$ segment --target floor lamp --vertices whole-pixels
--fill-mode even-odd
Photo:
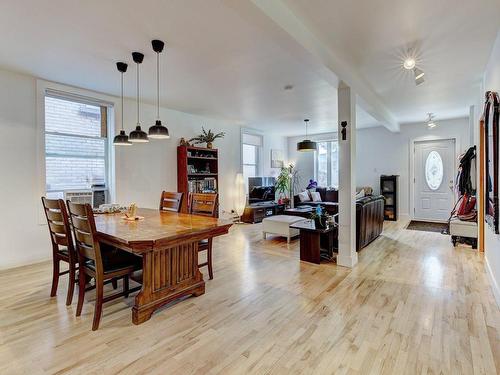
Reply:
[[[237,173],[236,178],[235,184],[236,186],[235,209],[237,216],[238,214],[238,219],[237,223],[242,223],[241,220],[241,216],[243,215],[246,205],[246,199],[245,185],[244,178],[242,173]]]

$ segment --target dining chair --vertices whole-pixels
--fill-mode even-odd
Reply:
[[[215,217],[217,212],[218,198],[218,194],[208,193],[192,193],[191,196],[190,213],[196,215]],[[207,261],[203,263],[198,263],[198,268],[208,266],[209,278],[210,280],[213,279],[212,256],[212,238],[202,240],[198,242],[198,253],[202,251],[207,251]]]
[[[75,238],[76,249],[78,254],[79,264],[79,292],[76,316],[80,316],[82,310],[86,288],[85,287],[85,280],[87,276],[95,279],[96,297],[92,330],[97,330],[99,326],[103,303],[110,301],[123,296],[126,297],[131,293],[140,289],[140,287],[129,289],[129,276],[135,271],[140,269],[142,264],[142,258],[121,250],[101,244],[98,239],[93,211],[89,204],[79,204],[68,201],[67,204]],[[103,296],[103,287],[107,280],[123,279],[123,290],[106,297]]]
[[[56,296],[58,287],[59,277],[69,273],[68,283],[68,287],[66,299],[66,305],[71,305],[75,286],[78,282],[76,276],[76,270],[78,270],[78,256],[75,249],[68,217],[68,215],[64,201],[60,199],[49,199],[42,197],[41,199],[47,221],[52,247],[53,272],[52,279],[52,284],[50,296],[52,297]],[[68,263],[68,270],[60,272],[60,261]]]
[[[159,207],[160,211],[166,211],[179,212],[182,203],[183,193],[163,191],[161,195],[160,205]]]

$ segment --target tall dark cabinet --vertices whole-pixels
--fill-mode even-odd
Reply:
[[[384,220],[397,221],[398,215],[398,175],[389,175],[391,176],[382,175],[380,178],[380,193],[384,196],[385,200],[384,213]]]

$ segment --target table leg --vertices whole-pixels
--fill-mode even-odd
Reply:
[[[132,310],[132,320],[134,324],[140,324],[150,319],[153,312],[162,306],[176,299],[189,295],[199,296],[205,293],[205,283],[202,275],[198,268],[198,241],[179,244],[172,247],[161,249],[156,249],[143,254],[143,278],[142,289],[135,298],[135,304]]]
[[[320,264],[320,234],[318,233],[302,230],[300,232],[300,260],[313,263]]]

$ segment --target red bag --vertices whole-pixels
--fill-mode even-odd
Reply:
[[[468,196],[466,193],[465,195],[461,197],[459,206],[456,213],[458,215],[467,215],[473,211],[476,205],[476,198],[473,196]]]

